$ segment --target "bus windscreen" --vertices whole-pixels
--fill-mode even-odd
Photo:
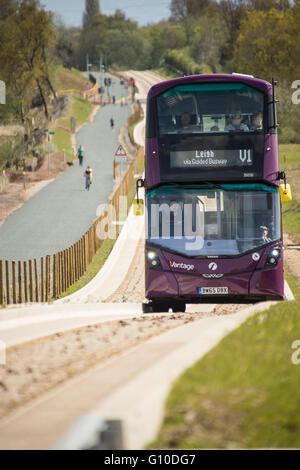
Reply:
[[[147,196],[147,238],[149,243],[179,254],[191,257],[206,256],[237,256],[256,249],[281,238],[280,201],[278,190],[264,185],[225,185],[171,187],[163,186],[149,192]]]
[[[261,91],[241,83],[202,83],[196,84],[180,85],[172,88],[161,95],[157,99],[157,105],[159,129],[159,135],[172,134],[206,133],[249,132],[262,132],[264,127],[264,112],[265,96]]]

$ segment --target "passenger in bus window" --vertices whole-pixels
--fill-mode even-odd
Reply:
[[[262,128],[263,119],[262,114],[261,112],[255,112],[252,117],[250,130],[254,131],[261,130]]]
[[[231,115],[231,122],[225,127],[225,131],[249,131],[249,130],[248,126],[242,123],[242,115],[240,111],[237,111]]]
[[[182,129],[184,129],[188,128],[191,122],[191,117],[189,113],[188,112],[184,112],[181,116],[181,123]]]

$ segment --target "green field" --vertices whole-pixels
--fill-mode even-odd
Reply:
[[[300,448],[300,365],[293,364],[291,358],[295,350],[291,348],[293,342],[300,339],[300,302],[299,297],[296,301],[279,304],[250,318],[237,329],[224,338],[220,343],[180,377],[174,385],[167,401],[165,418],[157,439],[152,443],[150,448],[179,449],[196,449],[210,448],[225,449],[248,448]]]
[[[72,101],[68,105],[62,116],[57,120],[52,128],[55,132],[54,142],[58,152],[63,153],[64,148],[66,151],[66,155],[69,160],[73,158],[71,139],[71,124],[70,120],[73,116],[76,120],[76,128],[88,121],[90,115],[93,109],[93,105],[89,101],[72,94],[68,93]],[[70,90],[74,90],[78,92],[85,90],[86,83],[86,79],[80,71],[73,69],[69,70],[58,66],[56,76],[56,87],[61,92],[67,92]]]
[[[82,125],[83,123],[87,122],[90,114],[94,106],[87,100],[80,98],[76,96],[72,96],[72,101],[68,107],[67,111],[61,119],[59,119],[58,124],[64,127],[70,128],[70,120],[71,116],[76,117],[76,126]]]
[[[80,71],[73,68],[71,69],[67,69],[62,66],[60,66],[55,69],[54,77],[54,81],[55,89],[59,91],[74,90],[79,91],[84,91],[87,80],[86,78]]]

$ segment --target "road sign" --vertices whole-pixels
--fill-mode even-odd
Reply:
[[[127,156],[115,156],[115,162],[118,163],[130,163],[131,161],[131,159]]]
[[[127,155],[127,154],[123,146],[121,145],[120,144],[115,153],[115,157],[126,157]]]

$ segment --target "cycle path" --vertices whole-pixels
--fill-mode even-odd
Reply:
[[[86,152],[82,168],[77,161],[62,174],[32,197],[18,210],[11,214],[0,228],[0,259],[23,260],[38,258],[46,255],[50,255],[67,248],[78,240],[88,230],[96,216],[96,212],[98,205],[106,203],[113,189],[113,158],[118,145],[118,138],[121,128],[125,125],[130,114],[130,106],[120,106],[118,102],[114,105],[107,105],[99,109],[93,122],[82,127],[76,137],[77,146],[82,144]],[[94,177],[90,191],[85,191],[85,181],[83,174],[87,165],[92,166]],[[123,94],[128,96],[128,91],[115,79],[111,90],[118,100]],[[110,128],[110,120],[113,116],[115,124],[114,129]]]

